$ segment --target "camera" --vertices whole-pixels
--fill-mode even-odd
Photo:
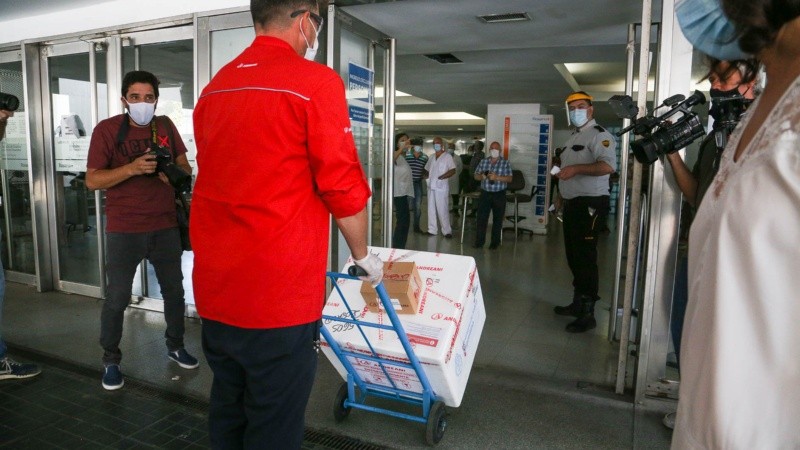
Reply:
[[[667,112],[657,117],[652,114],[634,120],[632,124],[615,135],[621,136],[630,131],[643,137],[630,143],[631,148],[637,160],[643,164],[650,164],[656,161],[659,156],[672,153],[685,147],[697,139],[705,135],[705,130],[697,114],[689,110],[692,106],[705,103],[706,99],[702,92],[696,91],[687,98],[680,94],[667,98],[660,107],[665,106],[670,108]],[[633,119],[638,114],[638,108],[634,105],[631,97],[626,95],[614,95],[609,100],[609,104],[619,118]],[[679,111],[685,115],[671,124],[667,119]]]
[[[16,111],[19,107],[20,102],[18,98],[12,94],[8,94],[0,92],[0,110],[12,111]]]
[[[487,170],[483,172],[484,176],[488,177],[488,176],[490,173],[491,172]],[[487,182],[491,185],[494,185],[495,183],[495,181],[494,180],[490,180]]]
[[[182,193],[187,192],[191,189],[191,185],[192,179],[191,175],[178,166],[172,161],[172,157],[168,148],[155,145],[151,145],[151,151],[147,153],[154,157],[157,165],[155,175],[159,173],[164,173],[172,187],[177,191]]]

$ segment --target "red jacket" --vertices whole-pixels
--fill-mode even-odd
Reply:
[[[244,328],[275,328],[309,323],[320,318],[324,300],[330,223],[330,215],[348,217],[362,210],[371,194],[356,153],[341,77],[326,66],[305,60],[283,40],[259,35],[250,47],[219,71],[204,90],[195,108],[194,118],[198,171],[193,195],[190,227],[194,256],[193,288],[197,309],[201,317]]]

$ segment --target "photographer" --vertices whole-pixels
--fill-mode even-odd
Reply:
[[[573,333],[584,332],[595,327],[594,304],[598,299],[599,278],[597,260],[597,238],[609,211],[609,175],[615,171],[616,165],[615,141],[612,135],[596,123],[593,117],[592,97],[583,91],[570,93],[566,100],[570,122],[576,129],[567,141],[560,156],[561,162],[560,170],[557,174],[563,207],[564,242],[568,264],[573,276],[573,302],[566,306],[556,306],[553,311],[559,315],[573,316],[577,319],[566,326],[566,330]]]
[[[107,390],[120,389],[124,383],[119,365],[122,355],[119,346],[122,335],[124,312],[130,302],[133,278],[141,260],[146,257],[154,267],[164,301],[164,315],[167,326],[166,333],[167,356],[182,368],[195,369],[199,362],[184,349],[184,321],[185,305],[181,264],[182,249],[176,214],[175,191],[163,169],[163,157],[168,154],[178,167],[190,175],[191,168],[186,157],[186,148],[169,117],[154,115],[159,94],[157,77],[147,71],[132,71],[125,75],[122,85],[122,103],[128,112],[99,122],[92,133],[87,163],[86,184],[89,189],[106,189],[107,278],[108,287],[101,315],[100,343],[104,350],[103,358],[104,370],[102,385]]]
[[[666,155],[672,168],[675,179],[686,201],[692,209],[691,218],[699,206],[717,171],[722,153],[729,136],[746,107],[754,99],[754,88],[759,62],[754,59],[727,61],[709,58],[709,71],[706,77],[711,84],[710,95],[712,99],[710,114],[715,120],[712,130],[701,143],[696,161],[691,172],[677,151]],[[679,248],[679,256],[672,307],[671,332],[676,358],[680,362],[681,335],[688,294],[688,271],[687,246],[682,244]],[[675,412],[665,415],[664,424],[670,428],[674,428]],[[690,219],[682,225],[688,228],[691,223]]]

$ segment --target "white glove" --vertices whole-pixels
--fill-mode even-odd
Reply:
[[[383,277],[383,261],[375,255],[368,253],[368,255],[362,259],[353,261],[355,264],[363,269],[368,275],[359,277],[361,280],[370,282],[373,287],[377,286],[381,281]]]

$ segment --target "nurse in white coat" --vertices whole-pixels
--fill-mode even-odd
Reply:
[[[435,137],[433,141],[435,154],[428,159],[423,176],[428,179],[428,234],[437,235],[440,224],[442,233],[447,238],[452,238],[452,230],[448,208],[449,184],[449,178],[455,175],[456,167],[452,156],[446,152],[441,137]]]

